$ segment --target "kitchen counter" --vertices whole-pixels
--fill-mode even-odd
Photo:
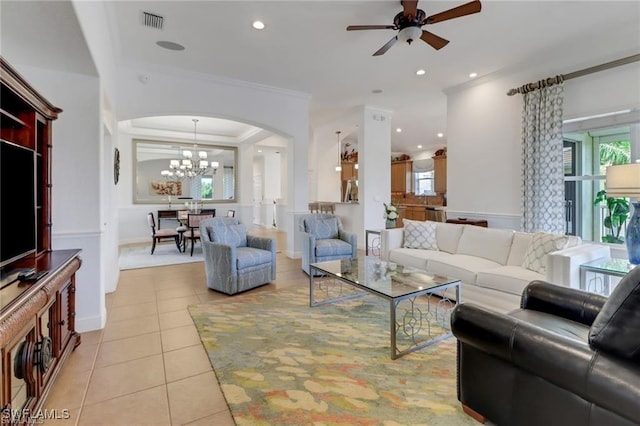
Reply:
[[[398,207],[423,207],[427,209],[434,210],[446,210],[446,206],[431,205],[419,204],[401,203],[403,204],[398,205]]]
[[[399,220],[397,222],[397,226],[402,226],[402,219],[425,221],[427,220],[444,222],[446,218],[446,206],[440,206],[420,204],[407,204],[402,204],[398,205]]]

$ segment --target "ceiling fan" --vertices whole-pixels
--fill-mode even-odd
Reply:
[[[398,34],[372,55],[378,56],[383,54],[393,46],[398,40],[405,41],[410,45],[415,39],[419,38],[437,50],[442,48],[449,43],[449,41],[421,28],[424,25],[432,24],[455,18],[477,13],[481,11],[481,2],[476,0],[448,10],[426,17],[425,11],[417,8],[418,0],[400,0],[404,10],[394,17],[393,25],[349,25],[346,31],[380,29],[389,29],[398,30]]]

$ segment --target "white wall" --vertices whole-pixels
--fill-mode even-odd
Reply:
[[[522,95],[506,96],[508,89],[551,75],[539,70],[530,70],[483,82],[467,87],[455,88],[447,92],[448,147],[447,188],[448,216],[482,217],[489,220],[489,226],[520,229],[521,116],[522,104]],[[564,119],[599,113],[610,112],[632,107],[640,108],[640,64],[634,63],[570,80],[565,82]]]
[[[317,196],[310,201],[336,202],[341,202],[341,172],[337,172],[334,168],[338,165],[339,159],[339,150],[338,139],[334,132],[331,138],[326,132],[320,132],[313,135],[315,141],[313,145],[315,149],[310,157],[310,165],[315,172],[317,185],[314,191]]]

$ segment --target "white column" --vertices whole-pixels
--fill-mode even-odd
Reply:
[[[250,225],[253,221],[253,175],[254,153],[254,146],[250,144],[241,144],[238,149],[238,162],[237,175],[239,180],[237,188],[238,192],[235,197],[238,203],[236,211],[236,216],[243,223]],[[218,173],[222,173],[221,169]],[[219,212],[226,214],[226,212]]]
[[[364,106],[360,109],[358,141],[358,158],[359,168],[358,172],[359,198],[361,217],[358,229],[358,247],[364,250],[365,242],[364,229],[383,229],[385,224],[383,203],[389,203],[391,194],[391,174],[390,170],[391,140],[391,111],[371,106]]]
[[[630,124],[630,143],[631,141],[630,148],[631,149],[630,156],[630,162],[636,162],[636,160],[640,160],[640,124]]]

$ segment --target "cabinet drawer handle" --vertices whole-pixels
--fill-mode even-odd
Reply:
[[[65,324],[65,320],[60,320],[58,324],[62,326],[66,325]]]

